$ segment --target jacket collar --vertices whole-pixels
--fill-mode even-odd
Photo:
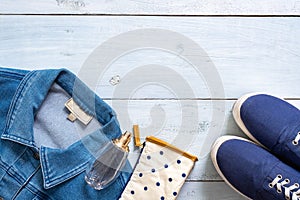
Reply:
[[[121,133],[114,111],[101,99],[73,74],[67,70],[62,69],[56,70],[42,70],[32,71],[26,74],[19,85],[11,104],[7,117],[6,127],[0,138],[13,141],[39,150],[44,183],[44,187],[47,189],[59,184],[71,178],[84,171],[88,162],[93,156],[99,147],[109,140],[119,137]],[[35,115],[42,104],[49,90],[54,82],[58,83],[76,102],[83,109],[88,113],[92,115],[102,124],[102,128],[86,136],[73,144],[66,149],[56,149],[45,147],[36,147],[33,135],[33,127]]]

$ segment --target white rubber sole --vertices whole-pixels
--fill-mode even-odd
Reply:
[[[247,199],[252,199],[248,197],[235,188],[226,178],[223,174],[217,162],[217,153],[221,145],[225,142],[229,140],[235,139],[240,140],[246,141],[252,143],[254,143],[251,141],[240,137],[234,136],[223,136],[219,138],[218,138],[213,145],[211,151],[211,158],[214,166],[218,173],[221,177],[231,188],[242,196]]]

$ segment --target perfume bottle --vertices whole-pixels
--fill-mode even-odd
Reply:
[[[109,142],[100,149],[97,154],[97,159],[93,162],[90,163],[86,171],[85,179],[88,184],[96,190],[100,190],[105,188],[111,184],[118,176],[120,172],[124,166],[126,162],[127,156],[128,158],[129,149],[128,145],[131,139],[131,133],[127,132],[121,135],[118,139],[115,139]]]

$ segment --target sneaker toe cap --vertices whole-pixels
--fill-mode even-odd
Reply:
[[[254,198],[257,192],[260,188],[263,181],[266,177],[266,174],[270,171],[272,167],[278,163],[278,159],[264,149],[249,141],[244,139],[232,136],[223,136],[216,141],[212,149],[212,154],[211,154],[213,162],[217,170],[220,175],[230,186],[241,194],[245,196],[250,198]]]
[[[270,149],[277,143],[279,138],[290,131],[291,127],[292,128],[299,125],[300,113],[298,109],[292,105],[285,101],[276,97],[268,95],[263,94],[259,94],[250,97],[243,102],[239,109],[241,119],[245,126],[254,138],[258,140],[263,145]]]

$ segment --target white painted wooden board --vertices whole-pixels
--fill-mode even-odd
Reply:
[[[237,193],[223,182],[186,182],[179,194],[178,198],[176,199],[181,200],[219,200],[223,199],[230,200],[242,200],[246,199],[244,198],[240,195]]]
[[[196,155],[200,158],[177,199],[243,199],[223,182],[213,182],[221,180],[213,167],[208,154],[210,143],[203,146],[203,142],[224,134],[243,135],[234,122],[231,115],[232,100],[224,100],[224,98],[236,98],[245,93],[255,91],[264,91],[290,98],[300,98],[298,87],[300,81],[298,64],[300,60],[299,47],[300,19],[291,17],[285,18],[221,17],[118,17],[96,16],[4,16],[0,17],[0,65],[5,66],[33,69],[66,67],[82,76],[87,81],[93,75],[99,78],[96,90],[101,97],[107,98],[108,102],[116,109],[123,129],[131,129],[133,122],[141,125],[141,136],[154,135],[170,142],[181,134],[191,135],[195,137],[186,150]],[[268,14],[277,15],[299,14],[299,1],[273,1],[270,6],[267,1],[237,1],[215,2],[188,1],[182,2],[171,0],[162,2],[120,1],[104,2],[101,6],[93,1],[39,1],[28,1],[20,3],[4,0],[0,4],[0,14],[31,14],[83,14],[87,13],[104,14],[197,15],[207,14],[262,15]],[[168,52],[144,48],[124,55],[113,61],[102,75],[96,71],[100,66],[92,65],[82,75],[81,70],[84,62],[94,49],[110,38],[129,31],[142,28],[151,28],[172,30],[193,40],[204,49],[218,71],[224,86],[225,96],[218,96],[221,100],[213,101],[201,99],[211,97],[204,78],[198,75],[190,64]],[[162,65],[175,72],[192,88],[193,94],[185,90],[175,77],[167,73],[145,73],[128,80],[127,75],[139,67],[150,64]],[[113,86],[108,82],[113,75],[120,75],[121,83]],[[214,110],[224,116],[224,123],[211,117]],[[175,92],[161,82],[164,78],[174,83]],[[143,84],[142,80],[156,78],[155,84]],[[178,52],[187,50],[185,46],[178,42]],[[223,102],[226,107],[213,107],[214,102]],[[120,90],[127,87],[133,89],[130,95]],[[221,131],[208,132],[212,127],[217,127]],[[290,101],[300,108],[300,100]],[[130,158],[133,162],[138,154],[130,154]],[[173,42],[171,36],[166,42]],[[128,101],[128,97],[138,99]],[[123,98],[125,100],[109,100]]]
[[[184,150],[197,156],[199,160],[196,164],[192,172],[188,178],[188,180],[221,180],[211,163],[210,156],[210,147],[215,139],[220,135],[231,134],[244,136],[235,124],[231,115],[231,108],[234,101],[226,101],[226,107],[218,113],[220,115],[224,115],[224,121],[217,121],[212,116],[213,113],[212,102],[208,101],[199,101],[161,100],[136,100],[132,101],[120,100],[114,100],[112,101],[107,101],[114,109],[117,113],[120,124],[123,131],[132,129],[133,124],[138,124],[140,128],[141,140],[143,142],[147,136],[154,136],[164,140]],[[131,152],[129,158],[133,166],[138,158],[140,150],[138,148],[134,148],[133,143],[131,143]],[[181,144],[176,139],[182,139]],[[218,127],[216,130],[211,127]]]
[[[297,0],[271,0],[273,1],[265,0],[215,0],[206,1],[188,0],[183,1],[177,0],[167,0],[163,1],[155,0],[116,0],[112,1],[100,0],[44,0],[40,1],[28,0],[26,2],[19,0],[2,0],[0,3],[0,13],[35,14],[137,14],[160,15],[299,15],[300,11],[300,2]]]
[[[300,85],[299,69],[300,57],[300,18],[272,18],[234,17],[230,18],[212,17],[110,17],[88,16],[83,17],[77,16],[0,16],[0,66],[6,66],[33,69],[66,67],[78,74],[82,68],[83,64],[94,49],[109,39],[132,30],[152,28],[170,30],[183,35],[197,44],[205,51],[217,70],[222,80],[226,98],[236,98],[247,92],[262,91],[278,94],[284,97],[295,98],[299,97],[298,85]],[[98,81],[96,91],[104,98],[128,98],[127,90],[120,90],[115,94],[116,89],[124,87],[135,89],[130,95],[134,98],[155,98],[159,99],[168,98],[210,98],[209,88],[206,84],[206,80],[214,80],[214,77],[201,77],[189,62],[172,53],[146,47],[139,50],[128,52],[112,61],[109,66],[104,66],[93,64],[79,74],[88,82],[93,75]],[[139,67],[151,64],[161,65],[177,73],[192,90],[180,89],[182,81],[172,81],[174,77],[167,73],[160,73],[156,71],[145,73],[124,82],[123,78]],[[175,43],[178,47],[178,52],[184,52],[188,47],[183,46],[181,42],[163,38],[160,43]],[[108,81],[115,75],[120,75],[121,81],[120,85],[112,86]],[[155,77],[160,79],[154,81],[154,84],[142,84],[145,79],[150,80]],[[165,86],[158,81],[164,79],[169,80],[173,86]],[[107,67],[103,74],[99,73],[103,67]],[[115,46],[115,50],[119,50],[120,46]],[[169,89],[175,87],[175,92]],[[219,94],[218,98],[225,98]],[[128,41],[129,45],[134,41]],[[97,58],[102,58],[100,54]]]

